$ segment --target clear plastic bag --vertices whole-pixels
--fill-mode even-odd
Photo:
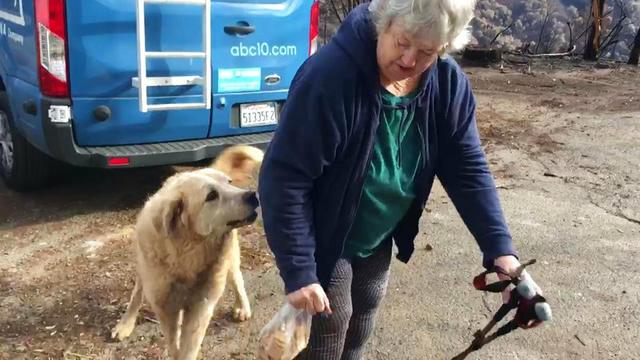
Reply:
[[[312,315],[305,310],[300,310],[296,309],[287,302],[281,308],[269,322],[259,333],[259,345],[257,357],[258,360],[291,360],[306,348],[309,340],[311,325]]]

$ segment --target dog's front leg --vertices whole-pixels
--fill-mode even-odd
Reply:
[[[139,276],[137,276],[134,288],[131,295],[131,298],[126,311],[113,330],[111,336],[121,341],[128,337],[132,332],[135,326],[137,315],[142,305],[143,299],[143,293],[142,282]]]
[[[233,311],[233,319],[236,321],[247,321],[251,316],[251,310],[249,300],[247,295],[241,270],[241,258],[239,240],[236,229],[231,233],[230,270],[229,274],[233,291],[236,298]]]
[[[224,291],[228,268],[228,264],[223,263],[215,267],[211,271],[211,279],[202,290],[195,293],[188,307],[184,309],[183,319],[180,340],[180,360],[196,360],[198,355],[211,318],[213,314],[215,307]]]
[[[180,310],[179,308],[172,306],[154,309],[155,312],[160,324],[162,332],[165,338],[166,344],[170,359],[175,360],[180,359],[178,345]]]

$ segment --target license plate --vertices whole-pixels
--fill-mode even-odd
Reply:
[[[266,103],[240,104],[240,127],[253,127],[277,124],[278,118],[277,120],[276,103],[274,102],[264,102]]]

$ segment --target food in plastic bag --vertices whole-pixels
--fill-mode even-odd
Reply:
[[[312,315],[303,309],[301,310],[295,308],[287,302],[260,332],[259,337],[259,347],[257,357],[258,360],[291,360],[306,348],[309,340]]]

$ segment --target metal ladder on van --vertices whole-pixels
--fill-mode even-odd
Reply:
[[[211,0],[136,0],[137,42],[138,66],[138,77],[132,78],[132,86],[138,88],[140,112],[195,109],[211,109],[211,4]],[[198,6],[202,10],[203,52],[152,51],[147,51],[145,36],[145,4],[182,5]],[[147,77],[147,59],[162,58],[203,59],[203,75],[184,76]],[[148,103],[147,91],[149,87],[174,86],[194,86],[192,85],[202,86],[202,102],[186,103],[175,103],[153,104]]]

